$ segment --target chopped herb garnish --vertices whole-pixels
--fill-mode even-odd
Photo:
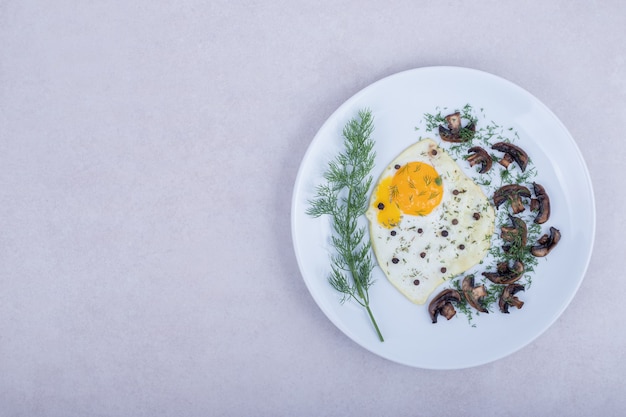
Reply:
[[[444,147],[456,161],[465,161],[468,156],[468,148],[475,146],[480,146],[489,151],[492,145],[498,142],[515,143],[521,139],[514,127],[504,127],[486,117],[482,107],[477,113],[469,103],[461,109],[453,110],[437,107],[436,113],[423,115],[424,126],[429,135],[438,137],[439,125],[447,126],[446,115],[459,112],[465,126],[473,122],[476,132],[464,132],[462,128],[459,134],[465,141],[458,143],[441,142],[439,146]],[[486,235],[484,239],[492,242],[488,257],[479,264],[484,264],[485,270],[494,271],[499,262],[519,260],[524,264],[524,275],[518,282],[524,284],[526,289],[530,286],[532,273],[538,262],[537,258],[530,253],[530,244],[523,245],[518,242],[504,242],[500,236],[502,227],[509,224],[510,204],[502,204],[496,213],[496,226],[493,235]],[[530,157],[524,173],[515,165],[506,168],[499,163],[503,156],[494,152],[489,153],[493,163],[491,170],[483,174],[474,171],[471,176],[475,183],[482,187],[487,196],[492,196],[495,191],[504,185],[517,184],[528,186],[538,175]],[[541,226],[532,222],[536,213],[526,210],[518,215],[527,225],[527,242],[535,242],[541,234]],[[487,310],[493,310],[493,304],[497,303],[504,286],[483,279],[488,295],[482,301]],[[466,315],[471,323],[473,314],[481,314],[470,306],[463,298],[458,307],[459,311]],[[453,279],[451,286],[460,292],[461,287],[458,279]],[[473,244],[477,242],[467,242],[458,246],[458,250],[465,250],[467,244]],[[479,219],[481,213],[475,212],[472,217]],[[453,190],[452,194],[456,196],[461,190]],[[436,184],[440,185],[441,178],[435,178]]]

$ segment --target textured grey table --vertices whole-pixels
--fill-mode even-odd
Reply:
[[[34,1],[0,0],[0,416],[401,416],[548,416],[625,415],[626,405],[623,383],[626,366],[624,243],[626,233],[624,180],[626,100],[626,3],[616,0],[602,2],[558,1],[501,2],[407,1],[263,1]],[[401,366],[371,354],[348,339],[323,315],[304,286],[293,254],[290,230],[291,192],[298,166],[310,141],[325,119],[347,98],[370,83],[401,70],[432,65],[458,65],[487,71],[515,82],[543,101],[566,124],[584,155],[594,183],[598,217],[595,249],[587,276],[569,308],[549,330],[524,349],[500,361],[462,371],[428,371]]]

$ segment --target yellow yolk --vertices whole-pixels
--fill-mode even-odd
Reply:
[[[400,210],[406,214],[418,215],[423,216],[428,214],[441,202],[443,195],[443,190],[442,181],[437,172],[431,165],[419,162],[409,162],[398,170],[393,178],[391,192],[393,198],[398,204]]]
[[[392,187],[393,176],[382,179],[378,188],[377,197],[374,204],[378,209],[378,223],[388,228],[394,228],[399,222],[401,217],[401,213],[397,203],[393,201],[390,191]]]
[[[443,195],[442,179],[432,165],[420,162],[409,162],[398,169],[394,175],[383,179],[377,191],[375,205],[378,209],[378,223],[388,228],[392,228],[398,224],[402,214],[425,216],[441,203]]]

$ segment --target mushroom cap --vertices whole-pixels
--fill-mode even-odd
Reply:
[[[529,158],[526,152],[519,147],[510,143],[506,142],[499,142],[493,145],[492,144],[492,149],[503,152],[507,155],[515,161],[523,172],[524,172],[528,164]],[[509,163],[508,160],[503,166],[508,167]]]
[[[561,232],[557,229],[553,227],[550,227],[550,235],[545,234],[540,237],[537,242],[537,245],[531,247],[531,254],[537,257],[543,257],[547,255],[557,245],[560,240],[561,236]]]
[[[437,323],[437,316],[441,313],[448,321],[457,313],[451,302],[460,302],[461,298],[459,292],[453,289],[446,289],[441,292],[433,299],[429,305],[429,312],[432,322],[433,323]]]
[[[487,296],[487,293],[484,285],[474,286],[474,275],[468,275],[463,279],[462,284],[462,291],[465,298],[470,305],[477,310],[484,313],[488,313],[488,311],[481,303],[482,299]]]
[[[454,132],[458,133],[460,130],[462,126],[461,119],[462,121],[460,112],[456,112],[445,116],[445,120],[446,120],[448,124],[448,128],[453,132]]]
[[[522,276],[525,270],[524,266],[522,262],[518,260],[514,261],[512,268],[510,267],[508,262],[504,261],[497,264],[497,272],[483,272],[482,274],[488,279],[493,282],[497,284],[510,284],[515,282],[519,280]]]
[[[530,190],[526,187],[518,184],[509,184],[502,187],[495,191],[493,199],[496,209],[506,201],[509,201],[514,214],[517,214],[525,210],[521,197],[530,198],[531,196]]]
[[[465,142],[472,138],[476,130],[474,122],[470,121],[465,127],[462,127],[461,122],[461,116],[460,112],[456,112],[445,116],[448,126],[439,125],[439,132],[441,139],[447,142],[452,142],[456,143]]]
[[[535,194],[535,199],[531,200],[531,210],[538,211],[538,213],[534,220],[534,223],[541,224],[547,222],[550,216],[550,199],[545,191],[544,187],[539,184],[533,182],[533,190]]]
[[[487,172],[491,169],[492,165],[492,160],[490,156],[485,149],[479,146],[475,146],[468,149],[468,153],[473,153],[473,155],[469,156],[467,160],[469,161],[471,167],[477,164],[481,164],[481,168],[478,172],[482,174]]]
[[[508,215],[513,225],[514,226],[505,226],[501,227],[501,238],[506,242],[508,242],[518,248],[525,247],[527,243],[527,225],[521,218]]]

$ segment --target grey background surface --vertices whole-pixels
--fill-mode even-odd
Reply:
[[[624,247],[624,121],[626,117],[626,3],[619,1],[322,1],[30,1],[0,0],[0,416],[433,416],[576,416],[625,414]],[[521,85],[550,107],[569,129],[586,159],[595,190],[598,214],[596,243],[588,274],[570,307],[548,331],[524,349],[498,362],[461,371],[428,371],[401,366],[378,357],[357,346],[330,323],[307,292],[293,254],[290,230],[291,191],[300,161],[320,125],[344,100],[374,81],[399,71],[430,65],[458,65],[487,71]]]

